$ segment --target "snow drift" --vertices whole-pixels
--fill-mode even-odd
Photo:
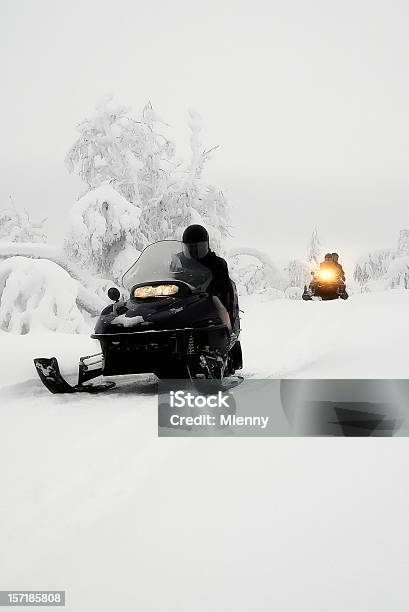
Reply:
[[[35,260],[17,256],[9,258],[0,263],[0,329],[22,335],[34,330],[46,329],[68,333],[81,333],[87,330],[84,318],[79,309],[77,303],[79,292],[79,285],[66,271],[53,262],[41,259]]]

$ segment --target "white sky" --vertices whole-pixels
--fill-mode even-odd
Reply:
[[[0,206],[7,206],[10,193],[18,206],[25,206],[37,216],[49,216],[49,228],[56,238],[63,235],[69,207],[79,191],[79,181],[64,169],[64,155],[75,137],[75,124],[88,114],[103,95],[112,91],[118,101],[139,110],[149,98],[161,116],[172,125],[174,137],[183,154],[188,146],[187,111],[191,106],[203,115],[205,144],[221,146],[208,168],[208,178],[224,188],[233,207],[235,242],[268,249],[276,260],[291,253],[302,256],[312,227],[318,224],[326,248],[340,251],[348,260],[369,247],[390,246],[401,227],[409,226],[407,207],[409,199],[409,45],[408,28],[409,6],[405,1],[354,0],[218,1],[192,1],[88,0],[71,2],[3,0],[0,7],[1,87]]]

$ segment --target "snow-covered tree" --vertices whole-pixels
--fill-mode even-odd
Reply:
[[[176,160],[174,144],[159,131],[166,126],[148,103],[136,120],[127,109],[114,105],[112,98],[106,98],[97,108],[96,113],[78,126],[81,135],[68,152],[66,162],[70,171],[76,171],[86,183],[91,193],[108,184],[130,205],[139,211],[133,215],[128,207],[128,218],[113,219],[122,207],[110,206],[111,215],[110,222],[116,227],[111,234],[106,223],[106,212],[94,201],[87,200],[88,212],[82,207],[82,223],[74,223],[67,240],[68,252],[84,263],[93,261],[93,268],[104,274],[111,273],[120,251],[133,248],[140,250],[148,244],[161,239],[180,238],[184,228],[191,223],[201,223],[207,227],[213,247],[220,251],[223,240],[228,235],[228,208],[226,200],[221,190],[205,182],[202,175],[205,164],[210,157],[212,150],[206,150],[201,144],[201,117],[196,113],[190,112],[191,146],[191,159],[188,165]],[[78,218],[78,206],[74,205],[74,217]],[[122,233],[118,239],[118,226]],[[104,257],[108,259],[107,265],[103,261]],[[127,222],[135,224],[126,227]],[[83,238],[78,240],[79,232]]]
[[[320,263],[321,255],[321,244],[318,232],[318,228],[316,226],[313,230],[308,246],[307,253],[307,260],[311,270],[316,269]]]
[[[0,210],[0,241],[17,242],[45,243],[47,239],[44,228],[45,219],[36,222],[31,219],[29,213],[25,210],[20,211],[14,206]]]
[[[77,261],[92,274],[110,278],[119,283],[123,274],[137,258],[144,245],[139,229],[140,225],[140,208],[130,203],[109,184],[105,183],[87,193],[74,204],[70,216],[70,228],[65,241],[65,250],[69,257]]]
[[[207,227],[214,247],[219,251],[223,251],[223,243],[228,234],[229,211],[227,202],[222,191],[214,186],[204,182],[203,175],[205,165],[217,147],[206,150],[202,143],[202,120],[200,115],[191,109],[189,126],[191,131],[191,158],[186,179],[182,184],[182,193],[186,193],[188,205],[185,225],[192,223],[200,223]]]
[[[224,238],[228,235],[228,207],[227,202],[221,190],[203,180],[203,170],[214,149],[207,150],[202,146],[201,136],[202,122],[199,114],[191,110],[189,126],[191,131],[191,159],[189,164],[185,165],[181,163],[169,165],[155,178],[155,189],[146,197],[142,197],[141,208],[141,231],[148,243],[163,239],[174,238],[180,238],[184,228],[192,223],[203,224],[209,231],[212,247],[221,252]]]
[[[157,124],[164,124],[154,112],[150,103],[146,105],[140,118],[134,119],[127,107],[116,105],[111,96],[106,96],[96,108],[96,112],[78,125],[79,137],[70,149],[66,157],[66,164],[70,172],[76,171],[91,190],[108,181],[129,202],[139,205],[142,199],[148,200],[156,194],[163,180],[162,172],[166,172],[166,164],[174,155],[173,144],[155,128]]]
[[[288,278],[285,289],[285,297],[289,299],[301,299],[301,297],[304,286],[309,284],[311,280],[311,271],[315,270],[319,265],[321,258],[321,246],[317,226],[313,230],[308,246],[306,262],[295,259],[290,260],[284,269],[287,274]]]

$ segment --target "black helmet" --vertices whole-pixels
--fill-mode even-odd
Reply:
[[[332,254],[330,253],[326,253],[325,256],[325,260],[328,261],[332,261]]]
[[[201,259],[209,253],[209,236],[207,230],[203,226],[196,224],[187,227],[183,234],[182,242],[186,245],[185,254],[195,259]]]
[[[333,261],[338,262],[339,255],[337,254],[339,253],[334,252],[333,254],[332,252],[332,257]]]

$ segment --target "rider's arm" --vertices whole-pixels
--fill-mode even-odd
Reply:
[[[233,287],[230,280],[227,262],[223,258],[217,257],[217,268],[214,272],[213,289],[213,294],[217,296],[228,311],[232,317],[232,312],[234,297]]]

